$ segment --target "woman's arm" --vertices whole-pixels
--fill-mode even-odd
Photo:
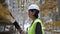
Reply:
[[[39,22],[36,24],[36,28],[35,33],[38,34],[42,34],[42,28],[40,23]]]

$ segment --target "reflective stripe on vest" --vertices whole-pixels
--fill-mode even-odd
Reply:
[[[35,34],[35,30],[37,22],[39,22],[42,27],[42,34],[44,34],[42,22],[40,19],[36,19],[33,23],[31,27],[29,28],[28,33],[29,34]]]

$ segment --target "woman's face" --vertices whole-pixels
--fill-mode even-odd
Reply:
[[[35,13],[35,11],[31,12],[33,11],[28,11],[28,14],[31,19]]]

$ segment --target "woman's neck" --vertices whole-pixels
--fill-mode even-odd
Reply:
[[[33,17],[32,19],[33,21],[38,18]]]

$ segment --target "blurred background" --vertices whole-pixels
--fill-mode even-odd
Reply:
[[[29,19],[28,14],[28,10],[27,10],[29,5],[34,4],[34,3],[38,5],[40,9],[39,18],[42,20],[43,24],[44,29],[43,27],[44,30],[44,33],[47,34],[60,34],[60,0],[5,0],[5,3],[7,4],[7,8],[12,15],[16,20],[24,31],[27,32],[27,27],[28,29],[32,21],[33,20]],[[1,24],[0,22],[0,33],[4,34],[8,34],[6,33],[13,34],[19,34],[19,33],[16,29],[14,25],[5,23],[5,21],[1,20],[0,19]],[[1,7],[0,9],[0,14],[1,12],[1,11],[5,10],[6,9],[2,8],[3,10],[1,10]],[[1,3],[1,0],[0,1]],[[4,32],[5,33],[3,33],[3,32]],[[4,0],[3,0],[3,1],[4,1]]]

